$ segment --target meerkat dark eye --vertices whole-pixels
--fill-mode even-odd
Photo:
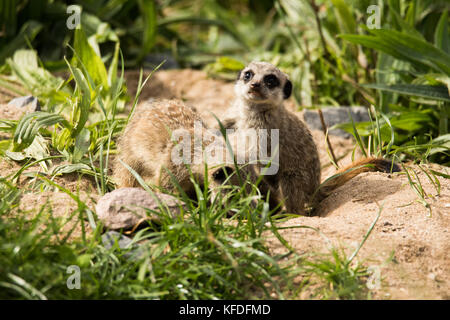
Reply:
[[[231,175],[234,171],[233,168],[229,167],[224,167],[219,169],[212,174],[213,179],[217,182],[222,183],[226,180],[227,177]]]
[[[277,87],[280,85],[280,81],[279,80],[275,75],[271,74],[264,76],[263,80],[267,87],[270,89]]]
[[[248,72],[247,70],[244,74],[244,78],[243,76],[244,81],[246,81],[246,82],[252,79],[252,78],[254,74],[250,69]]]

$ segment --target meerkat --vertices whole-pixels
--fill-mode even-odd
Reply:
[[[393,165],[391,161],[377,158],[369,158],[356,162],[340,171],[336,179],[330,179],[319,188],[321,176],[321,169],[319,157],[316,145],[308,128],[296,115],[288,111],[284,106],[284,100],[288,99],[292,92],[292,84],[287,75],[271,64],[264,62],[251,62],[248,66],[239,72],[235,85],[236,98],[230,110],[231,117],[223,119],[223,125],[227,128],[236,130],[235,135],[244,130],[251,129],[265,129],[269,130],[278,129],[278,150],[279,154],[278,173],[271,175],[264,175],[263,181],[268,187],[275,202],[283,203],[286,210],[291,213],[304,214],[306,204],[314,205],[327,196],[333,190],[361,172],[368,171],[389,171],[392,164],[394,171],[399,171],[398,167]],[[252,165],[257,174],[261,174],[264,168],[264,163]],[[242,152],[236,149],[237,153]]]
[[[196,145],[196,140],[205,140],[201,135],[206,134],[207,128],[201,118],[194,110],[178,100],[154,100],[149,102],[139,105],[134,114],[131,118],[118,142],[118,154],[114,167],[114,179],[118,187],[138,187],[139,183],[130,171],[122,162],[126,164],[139,174],[148,185],[160,187],[171,192],[179,192],[173,182],[173,177],[185,193],[190,197],[195,197],[195,189],[191,179],[191,173],[200,185],[204,182],[205,160],[194,162],[191,157],[208,143],[203,141]],[[226,162],[220,159],[207,164],[209,168],[208,173],[209,189],[213,189],[224,183],[234,171]],[[178,152],[187,148],[188,159],[180,158]],[[174,141],[174,136],[180,129],[182,134],[180,141]],[[232,178],[229,183],[238,183]],[[189,168],[184,160],[189,160]],[[195,125],[201,127],[196,131]]]

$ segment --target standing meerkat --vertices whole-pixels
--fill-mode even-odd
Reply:
[[[356,162],[340,171],[336,179],[330,179],[320,187],[321,167],[317,149],[310,132],[306,126],[299,118],[284,107],[284,100],[290,97],[292,90],[292,84],[287,75],[271,64],[264,62],[252,62],[245,68],[239,72],[235,86],[236,99],[230,111],[237,116],[223,120],[224,128],[232,128],[237,130],[235,134],[239,135],[240,131],[248,129],[279,129],[278,149],[279,153],[278,173],[271,175],[264,175],[263,182],[267,185],[277,203],[283,202],[286,209],[289,213],[304,214],[306,204],[314,205],[336,188],[360,173],[366,171],[389,171],[392,165],[394,166],[394,171],[399,171],[397,167],[387,160],[375,158],[369,158]],[[256,174],[261,174],[264,164],[251,165],[256,170]],[[235,152],[242,153],[242,149]]]
[[[119,160],[125,163],[140,175],[147,184],[158,186],[173,192],[178,191],[172,181],[172,175],[186,194],[191,197],[195,197],[195,189],[191,179],[191,173],[200,185],[204,182],[205,160],[192,161],[196,151],[201,151],[209,142],[205,140],[203,134],[207,133],[206,127],[199,115],[192,109],[186,106],[180,100],[155,100],[139,105],[118,142],[118,153],[114,167],[114,179],[119,187],[138,187],[139,183],[133,175]],[[208,174],[209,188],[213,189],[225,182],[233,170],[220,160],[207,163],[209,169]],[[185,152],[189,157],[190,168],[182,161],[186,156]],[[174,133],[181,133],[177,137],[182,137],[181,141],[174,141]],[[183,156],[179,155],[179,150],[183,150]],[[236,183],[232,177],[230,183]]]

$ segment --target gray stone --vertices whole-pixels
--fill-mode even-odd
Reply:
[[[355,123],[360,122],[371,121],[367,111],[367,108],[363,107],[325,107],[321,108],[324,118],[326,124],[329,129],[336,124],[347,123],[352,121],[349,117],[348,112],[349,108]],[[317,110],[305,110],[304,115],[304,119],[306,123],[310,129],[323,130],[319,115]],[[329,130],[329,134],[339,136],[346,138],[352,137],[351,134],[341,129],[333,129]]]
[[[24,96],[12,99],[8,104],[9,106],[13,106],[19,108],[26,108],[29,112],[40,111],[41,107],[37,98],[29,95],[30,96]]]
[[[147,214],[147,209],[155,211],[160,211],[159,207],[159,203],[154,197],[144,190],[139,188],[120,188],[106,194],[97,202],[96,209],[97,216],[103,223],[106,228],[114,230],[121,229],[131,229],[147,220],[158,221],[159,217],[155,214],[151,213]],[[169,210],[173,217],[179,214],[180,201],[174,197],[166,194],[158,193],[153,193]]]
[[[155,68],[165,60],[164,64],[160,67],[160,70],[177,69],[181,68],[180,67],[178,63],[173,57],[170,53],[152,53],[145,56],[145,63],[150,65],[150,67]]]
[[[130,250],[124,254],[124,257],[134,259],[139,259],[144,252],[144,248],[137,243],[133,243],[132,239],[118,232],[114,231],[109,231],[102,235],[102,242],[104,247],[109,250],[117,243],[121,250]]]

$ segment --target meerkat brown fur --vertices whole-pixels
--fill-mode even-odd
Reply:
[[[305,205],[316,203],[325,197],[333,190],[361,172],[378,170],[387,171],[391,168],[391,162],[383,159],[368,158],[355,163],[341,171],[341,174],[351,168],[356,168],[350,172],[340,175],[338,179],[328,181],[319,189],[321,174],[319,155],[311,134],[305,124],[294,114],[288,111],[284,106],[284,100],[290,97],[292,90],[292,84],[287,75],[271,64],[264,62],[252,62],[239,73],[235,86],[236,99],[229,113],[236,115],[236,117],[223,120],[224,127],[237,129],[237,132],[244,129],[279,129],[279,165],[278,172],[274,175],[266,175],[262,181],[268,185],[273,197],[279,202],[283,202],[287,212],[301,214],[305,212]],[[253,165],[259,175],[264,165]],[[369,163],[373,166],[364,166]]]
[[[118,155],[116,159],[114,170],[114,179],[119,187],[138,187],[139,184],[134,176],[121,162],[125,163],[140,175],[147,184],[158,186],[170,191],[177,191],[172,181],[174,177],[182,189],[191,197],[195,195],[195,190],[191,180],[191,172],[199,183],[203,183],[205,168],[205,163],[191,164],[189,170],[185,163],[178,163],[173,161],[173,151],[176,144],[172,139],[172,133],[179,129],[187,130],[188,135],[188,142],[183,139],[182,143],[188,143],[191,155],[194,154],[195,139],[200,138],[195,136],[194,126],[196,122],[201,125],[202,130],[206,127],[199,115],[192,109],[186,106],[180,100],[153,100],[139,105],[118,142]],[[217,186],[224,182],[231,170],[221,163],[215,166],[211,165],[211,170],[208,171],[210,188]],[[223,169],[227,169],[227,174],[224,174]]]

